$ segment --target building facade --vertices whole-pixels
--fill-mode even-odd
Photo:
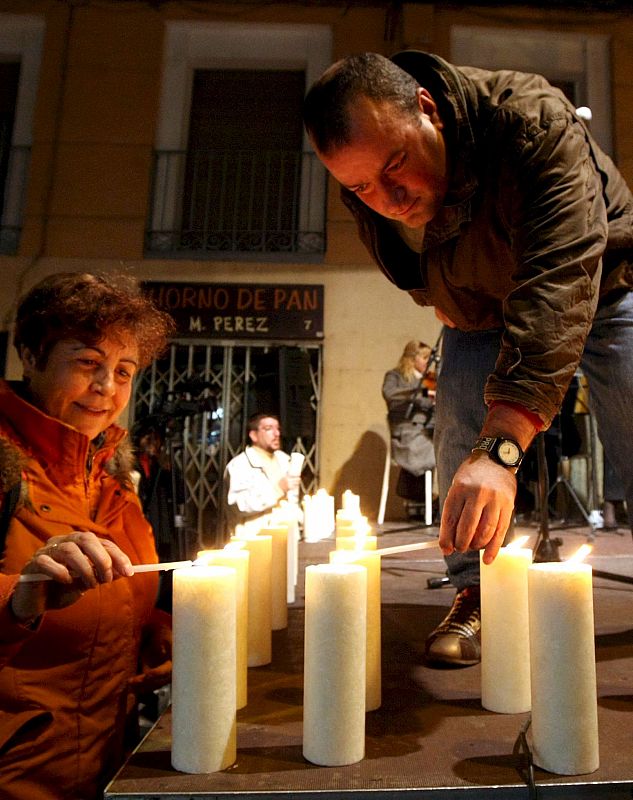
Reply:
[[[204,2],[14,0],[0,3],[0,175],[3,188],[0,221],[1,309],[6,376],[19,377],[19,365],[9,343],[16,298],[44,275],[65,270],[123,271],[143,282],[177,316],[179,329],[169,354],[139,380],[129,423],[151,413],[179,421],[169,429],[175,453],[183,462],[195,512],[191,524],[212,538],[221,516],[223,466],[244,442],[244,419],[261,408],[281,413],[288,448],[297,447],[306,453],[305,489],[323,486],[338,497],[346,488],[360,494],[364,513],[376,517],[388,436],[380,384],[410,338],[435,342],[441,329],[431,309],[421,309],[382,277],[359,242],[352,220],[310,149],[301,126],[300,103],[306,89],[328,64],[347,53],[369,50],[389,55],[403,48],[427,49],[455,62],[541,71],[592,110],[594,133],[633,183],[633,135],[628,117],[633,104],[633,15],[611,4],[575,11],[567,7],[459,4]],[[400,513],[398,501],[391,499],[387,516]]]

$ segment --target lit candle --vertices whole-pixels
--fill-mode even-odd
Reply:
[[[341,508],[336,511],[335,518],[335,523],[343,525],[347,524],[354,525],[362,516],[359,509],[349,508]]]
[[[480,563],[481,617],[481,696],[483,708],[502,713],[518,713],[528,711],[531,706],[530,683],[529,628],[527,573],[532,561],[532,553],[530,549],[511,544],[500,549],[494,561],[490,564]]]
[[[347,489],[342,493],[342,509],[349,512],[360,514],[360,499],[359,495],[353,493],[351,490]]]
[[[299,545],[300,537],[298,519],[295,519],[289,522],[288,531],[287,570],[287,603],[295,603],[295,591],[298,580],[299,566]]]
[[[303,755],[310,762],[324,766],[338,766],[358,762],[363,758],[365,749],[366,603],[367,569],[354,564],[320,564],[307,566],[305,574],[304,703],[303,739]]]
[[[219,771],[232,765],[236,758],[236,573],[234,569],[217,566],[195,566],[176,570],[173,577],[173,661],[172,684],[172,766],[181,772],[200,773]]]
[[[367,571],[366,658],[366,699],[365,708],[367,712],[380,708],[382,696],[381,685],[381,558],[377,553],[366,550],[351,551],[338,549],[329,553],[330,563],[353,563],[365,567]]]
[[[279,509],[274,510],[271,520],[271,525],[275,526],[280,523],[287,526],[287,568],[286,585],[287,595],[286,599],[287,603],[295,603],[295,590],[298,579],[299,551],[300,536],[299,531],[299,522],[302,517],[302,513],[298,504],[292,504],[281,501]]]
[[[272,537],[268,535],[255,535],[244,532],[238,541],[243,541],[249,553],[248,597],[247,650],[247,662],[249,667],[259,666],[269,664],[272,659],[272,601],[271,578],[272,556]]]
[[[377,550],[377,536],[373,535],[366,535],[358,532],[352,536],[336,536],[335,545],[337,550]]]
[[[288,576],[287,571],[288,549],[288,526],[279,523],[271,524],[261,532],[271,536],[272,540],[271,565],[271,624],[272,630],[281,630],[287,627],[288,623],[287,596],[287,584]]]
[[[595,771],[599,765],[599,754],[592,579],[592,570],[590,565],[571,559],[567,561],[532,564],[528,571],[532,700],[531,736],[534,763],[550,772],[566,775],[586,774]]]
[[[334,498],[328,494],[325,489],[319,489],[313,496],[305,495],[303,499],[304,515],[304,541],[309,542],[314,542],[319,541],[330,536],[334,529]]]
[[[305,460],[305,455],[298,452],[294,452],[290,454],[290,458],[288,466],[288,476],[293,477],[300,478],[303,468]],[[299,500],[300,488],[298,488],[288,491],[288,500],[293,504],[297,504],[298,506]]]
[[[371,526],[367,521],[367,517],[356,517],[356,519],[350,520],[337,520],[336,525],[336,539],[346,539],[352,536],[358,537],[371,535]]]
[[[234,568],[236,572],[236,684],[237,706],[238,710],[247,705],[247,640],[248,618],[248,580],[249,554],[248,550],[241,546],[243,542],[237,542],[238,548],[229,543],[223,550],[205,550],[197,552],[197,563]]]

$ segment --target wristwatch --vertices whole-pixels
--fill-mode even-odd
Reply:
[[[491,458],[499,464],[505,467],[518,469],[524,457],[524,452],[518,443],[511,439],[504,437],[483,436],[477,440],[471,452],[479,450],[487,452]]]

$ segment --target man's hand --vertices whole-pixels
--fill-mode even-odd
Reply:
[[[459,466],[443,506],[439,540],[439,544],[445,556],[455,551],[461,552],[485,548],[483,561],[489,565],[496,556],[512,519],[517,484],[514,474],[507,468],[495,463],[485,453],[474,453]]]
[[[301,480],[300,477],[295,477],[286,475],[281,478],[278,485],[285,496],[291,491],[296,490],[299,488]]]

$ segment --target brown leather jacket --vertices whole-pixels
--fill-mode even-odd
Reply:
[[[486,386],[485,401],[502,400],[517,402],[538,414],[547,426],[555,414],[579,362],[599,298],[605,304],[633,287],[633,196],[610,158],[599,148],[569,102],[540,76],[509,71],[492,71],[454,66],[431,54],[407,51],[392,58],[433,95],[444,123],[450,169],[450,187],[441,212],[426,228],[421,256],[409,249],[390,223],[372,211],[345,188],[341,196],[356,218],[361,238],[385,275],[419,304],[438,307],[460,330],[471,331],[497,328],[503,331],[500,355]]]
[[[18,624],[7,607],[19,572],[30,556],[52,536],[86,529],[115,542],[136,563],[157,561],[152,533],[133,491],[125,487],[126,459],[120,454],[125,432],[114,425],[107,429],[101,446],[94,454],[88,467],[88,437],[49,417],[17,396],[4,381],[0,381],[0,488],[4,493],[20,478],[24,491],[9,526],[0,579],[0,796],[5,800],[91,800],[102,795],[104,786],[124,757],[124,733],[133,701],[131,691],[138,678],[142,641],[151,632],[160,634],[168,655],[170,617],[153,608],[157,591],[156,573],[142,574],[97,586],[68,608],[45,613],[35,631]]]

